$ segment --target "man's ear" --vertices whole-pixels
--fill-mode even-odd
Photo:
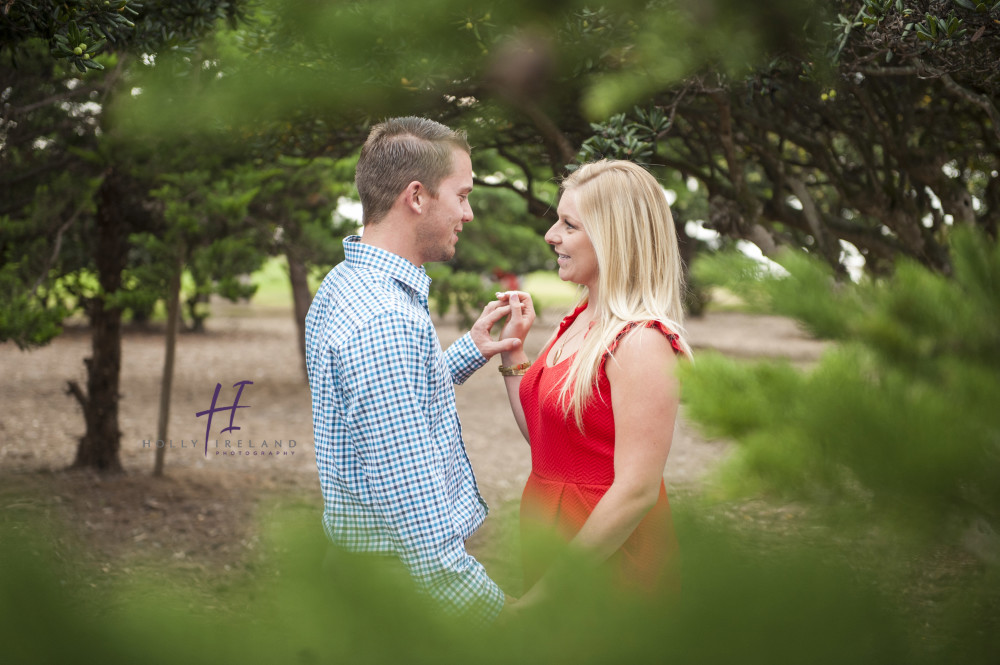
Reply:
[[[404,190],[402,195],[404,204],[415,214],[421,214],[429,196],[427,191],[420,181],[411,181]]]

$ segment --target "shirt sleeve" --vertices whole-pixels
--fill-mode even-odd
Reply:
[[[341,359],[347,423],[363,472],[374,497],[376,510],[401,559],[422,589],[441,603],[445,610],[489,622],[500,612],[505,595],[486,573],[482,565],[465,550],[464,540],[453,522],[454,507],[447,483],[448,443],[435,440],[430,426],[435,388],[430,378],[435,364],[441,362],[438,342],[432,327],[391,312],[364,326]]]
[[[471,333],[466,333],[449,346],[445,354],[445,362],[452,375],[454,384],[460,385],[489,360],[482,354],[471,338]]]

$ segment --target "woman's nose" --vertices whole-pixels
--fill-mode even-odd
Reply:
[[[545,242],[551,245],[557,244],[558,236],[555,228],[558,222],[552,225],[549,230],[545,233],[544,238]]]

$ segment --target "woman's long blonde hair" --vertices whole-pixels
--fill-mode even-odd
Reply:
[[[582,165],[562,182],[562,193],[574,191],[581,222],[593,245],[597,257],[599,298],[595,321],[572,362],[559,394],[568,413],[571,408],[577,424],[582,430],[582,409],[592,396],[602,360],[616,337],[629,322],[660,321],[676,334],[686,355],[690,358],[691,350],[684,339],[682,297],[684,287],[683,272],[673,220],[664,191],[649,172],[633,162],[616,160],[602,160]],[[587,301],[590,295],[585,288],[577,307]]]

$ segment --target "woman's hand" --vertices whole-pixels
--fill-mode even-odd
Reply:
[[[520,340],[519,348],[523,349],[523,344],[535,320],[536,316],[531,298],[527,292],[519,291],[497,292],[497,297],[500,304],[509,308],[509,314],[500,334],[500,340],[513,339]]]
[[[511,306],[505,301],[496,300],[489,302],[471,328],[470,333],[473,342],[483,356],[487,358],[491,358],[498,353],[509,354],[513,352],[522,352],[523,338],[513,337],[505,338],[501,335],[500,339],[494,340],[491,335],[491,330],[495,324],[511,314]]]
[[[528,358],[524,349],[524,341],[535,320],[535,313],[530,295],[521,291],[497,292],[497,299],[486,308],[496,305],[497,309],[507,312],[507,318],[502,328],[499,343],[512,344],[511,348],[501,351],[501,365],[512,366],[528,362]],[[529,434],[519,394],[519,389],[522,379],[521,375],[504,376],[505,386],[513,414],[518,427],[526,441],[529,441]]]

